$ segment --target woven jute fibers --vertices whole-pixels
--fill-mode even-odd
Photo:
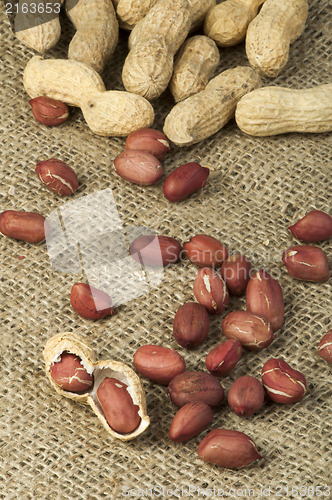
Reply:
[[[133,355],[139,346],[149,343],[173,347],[185,357],[188,370],[205,370],[205,357],[212,347],[223,340],[219,322],[229,311],[245,308],[244,298],[233,299],[221,316],[212,318],[208,340],[192,352],[178,346],[172,335],[172,324],[175,312],[182,303],[194,299],[192,289],[197,269],[186,260],[165,270],[162,283],[147,294],[118,307],[115,317],[95,322],[83,319],[72,310],[69,302],[71,285],[86,278],[83,273],[60,272],[51,266],[45,243],[34,245],[0,236],[1,274],[1,438],[1,499],[121,499],[127,493],[136,498],[238,498],[243,497],[312,498],[321,490],[327,499],[331,477],[331,367],[317,355],[317,346],[324,333],[331,328],[331,281],[320,284],[298,281],[290,278],[281,262],[281,252],[296,243],[287,228],[311,209],[331,210],[331,134],[290,134],[268,138],[255,138],[244,135],[232,121],[211,138],[195,146],[182,149],[173,146],[164,163],[165,175],[182,163],[197,160],[212,169],[206,188],[181,203],[171,204],[163,197],[161,185],[142,187],[121,180],[115,173],[111,160],[124,149],[124,139],[96,137],[89,131],[78,108],[72,110],[69,120],[60,126],[47,128],[34,120],[22,82],[23,69],[34,53],[19,42],[12,33],[2,5],[1,10],[1,187],[1,211],[9,209],[35,211],[46,216],[69,201],[55,195],[42,186],[34,172],[36,162],[53,156],[66,161],[77,171],[80,187],[71,200],[76,200],[108,188],[112,191],[123,226],[146,226],[184,242],[197,233],[211,234],[228,245],[230,251],[239,250],[249,256],[255,268],[264,268],[278,277],[285,298],[285,322],[271,346],[259,353],[245,352],[237,367],[222,383],[226,391],[237,377],[248,374],[259,377],[263,362],[272,357],[281,357],[307,376],[308,391],[303,401],[289,406],[267,403],[257,415],[245,419],[236,416],[225,403],[216,411],[211,428],[222,427],[243,431],[255,440],[264,459],[242,470],[229,470],[206,464],[197,457],[197,445],[206,432],[183,445],[169,441],[168,431],[176,409],[170,401],[165,388],[143,379],[151,423],[147,431],[133,441],[125,443],[111,439],[89,407],[74,402],[55,393],[46,379],[42,354],[45,343],[52,335],[64,331],[76,332],[91,343],[99,359],[119,359],[131,366]],[[328,0],[311,0],[306,32],[292,45],[288,65],[272,83],[293,88],[306,88],[328,82],[331,69],[331,13]],[[122,32],[117,51],[102,75],[108,89],[122,89],[121,70],[127,50],[127,34]],[[222,51],[218,72],[247,62],[243,44]],[[74,30],[64,16],[61,42],[46,57],[64,58]],[[174,104],[166,91],[154,104],[156,115],[155,127],[161,129],[165,116]],[[330,241],[318,245],[331,254]]]

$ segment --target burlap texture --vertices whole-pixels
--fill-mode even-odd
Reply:
[[[139,438],[127,443],[111,440],[91,409],[55,394],[45,375],[42,352],[47,339],[61,331],[77,332],[92,344],[99,359],[115,359],[132,365],[133,354],[141,344],[154,343],[175,348],[185,357],[188,369],[205,369],[205,357],[212,347],[223,339],[219,322],[227,313],[245,306],[244,299],[233,299],[223,314],[212,319],[209,338],[202,346],[190,352],[178,346],[172,335],[173,317],[179,306],[193,297],[192,286],[197,268],[186,261],[166,269],[161,285],[148,294],[119,307],[116,316],[97,322],[82,319],[70,308],[69,297],[72,284],[85,278],[82,274],[59,273],[51,267],[45,244],[29,244],[0,236],[1,274],[1,438],[0,499],[116,499],[124,497],[126,487],[138,498],[185,498],[190,486],[202,491],[191,492],[190,498],[218,498],[263,497],[261,487],[270,498],[312,498],[319,486],[327,499],[331,477],[331,367],[317,355],[317,346],[324,333],[331,327],[331,281],[320,284],[297,281],[289,277],[281,261],[281,251],[296,244],[287,227],[313,208],[331,211],[331,134],[290,134],[268,138],[255,138],[244,135],[232,122],[208,140],[184,149],[173,147],[164,162],[165,174],[184,162],[198,160],[212,168],[206,189],[180,203],[171,204],[163,197],[161,185],[142,187],[123,181],[115,173],[111,160],[124,149],[124,139],[96,137],[89,131],[78,108],[73,109],[68,121],[57,127],[44,127],[34,120],[22,82],[23,69],[34,52],[21,44],[12,33],[4,8],[1,4],[1,149],[1,211],[9,209],[35,211],[47,215],[68,201],[42,187],[34,171],[35,162],[52,157],[67,161],[77,173],[81,185],[73,200],[109,187],[113,192],[123,225],[149,226],[161,234],[173,236],[183,242],[200,231],[217,237],[232,249],[244,252],[256,268],[263,267],[279,276],[285,299],[285,323],[270,347],[259,353],[245,352],[237,367],[222,383],[226,391],[238,376],[249,374],[259,377],[262,364],[271,357],[281,357],[306,375],[309,390],[303,401],[289,406],[267,403],[257,415],[244,419],[236,416],[225,403],[217,410],[211,428],[222,427],[243,431],[254,439],[264,459],[242,470],[229,470],[205,464],[197,457],[197,445],[206,432],[184,444],[172,443],[167,433],[176,410],[168,398],[166,389],[144,380],[151,425]],[[288,65],[272,83],[294,88],[308,87],[328,82],[331,70],[331,11],[328,0],[311,0],[305,33],[292,45]],[[102,75],[108,89],[122,89],[121,70],[126,53],[127,34],[121,33],[119,48]],[[243,44],[222,51],[218,72],[247,62]],[[69,22],[62,17],[63,33],[59,44],[46,57],[65,58],[68,44],[74,32]],[[154,103],[156,114],[155,127],[161,129],[164,118],[174,103],[167,92]],[[331,250],[330,241],[320,245],[326,252]]]

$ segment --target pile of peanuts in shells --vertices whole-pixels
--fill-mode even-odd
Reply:
[[[92,0],[88,19],[82,22],[85,1],[66,0],[66,13],[77,30],[69,46],[67,59],[49,59],[43,55],[58,42],[61,35],[59,19],[16,32],[20,41],[41,54],[32,57],[24,70],[23,83],[29,96],[33,116],[44,127],[56,126],[66,122],[70,112],[68,106],[79,106],[88,126],[96,135],[126,137],[125,150],[114,159],[115,172],[125,181],[143,185],[157,184],[163,176],[162,160],[170,149],[170,141],[180,147],[195,144],[213,135],[233,118],[244,133],[255,136],[267,136],[293,132],[325,133],[332,130],[332,83],[296,90],[275,86],[262,87],[261,76],[275,78],[287,64],[291,44],[303,33],[308,15],[308,0],[227,0],[219,4],[214,0],[112,0]],[[176,239],[161,235],[146,235],[136,238],[129,247],[132,258],[151,267],[175,265],[183,255],[199,268],[192,288],[196,301],[183,304],[176,312],[173,323],[174,338],[182,348],[191,349],[201,345],[209,334],[209,315],[219,315],[228,304],[230,295],[246,297],[246,310],[229,312],[222,321],[222,331],[227,340],[215,346],[206,356],[206,371],[187,371],[185,359],[175,350],[158,345],[141,345],[133,356],[133,368],[114,360],[96,361],[94,350],[75,333],[60,333],[49,339],[44,350],[45,370],[51,385],[60,395],[90,405],[109,435],[124,441],[135,438],[147,429],[149,423],[144,390],[138,374],[168,388],[169,397],[178,408],[169,431],[170,439],[177,442],[187,441],[207,429],[213,421],[212,408],[218,407],[225,397],[220,379],[236,367],[243,350],[259,351],[269,346],[284,322],[284,301],[280,283],[263,269],[253,272],[248,257],[237,252],[231,255],[222,242],[207,234],[196,234],[182,246]],[[306,377],[282,359],[271,358],[261,367],[262,382],[249,374],[237,378],[230,387],[227,398],[231,410],[244,418],[260,411],[266,397],[279,405],[300,402],[307,391]],[[312,210],[288,228],[293,237],[301,242],[283,252],[282,259],[290,276],[298,280],[324,282],[330,279],[328,257],[317,244],[332,237],[332,216],[320,210]],[[210,431],[199,444],[198,456],[208,463],[231,468],[244,467],[262,458],[252,437],[235,430],[218,428]],[[177,167],[164,179],[162,193],[170,204],[180,202],[205,187],[210,170],[194,161]],[[45,217],[39,213],[8,210],[0,214],[0,231],[5,236],[33,244],[44,240],[49,230]],[[71,290],[70,303],[76,314],[93,321],[113,315],[112,298],[106,293],[85,283],[75,283]],[[40,181],[52,192],[61,196],[71,196],[79,186],[75,171],[60,159],[52,158],[38,163],[35,170]],[[128,54],[123,65],[122,78],[126,91],[107,91],[100,75],[118,45],[119,28],[130,30]],[[229,47],[244,41],[249,65],[226,70],[211,79],[219,61],[219,47]],[[151,102],[167,89],[173,94],[175,105],[166,117],[163,131],[153,129],[154,111]],[[332,363],[332,332],[331,328],[316,347],[323,361]],[[191,35],[198,27],[205,35]]]

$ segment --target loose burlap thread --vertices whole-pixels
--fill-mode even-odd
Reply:
[[[180,203],[171,204],[163,197],[161,185],[142,187],[121,180],[115,173],[111,160],[124,149],[124,139],[97,137],[90,132],[79,109],[73,109],[68,121],[57,127],[45,127],[34,120],[22,82],[24,68],[34,52],[20,43],[12,33],[2,4],[1,9],[1,181],[0,185],[1,209],[36,211],[46,216],[67,202],[43,187],[34,172],[34,166],[40,160],[56,157],[68,162],[78,174],[80,185],[72,200],[111,187],[123,225],[146,226],[184,242],[197,233],[212,234],[230,247],[247,254],[255,268],[264,268],[278,276],[285,297],[285,322],[271,346],[259,353],[246,352],[233,372],[221,380],[226,392],[237,377],[248,374],[259,377],[263,362],[272,357],[281,357],[306,375],[309,390],[302,402],[287,406],[267,402],[259,413],[249,418],[238,418],[225,403],[215,411],[211,428],[223,427],[243,431],[255,440],[263,459],[243,470],[228,470],[204,463],[197,457],[197,445],[206,432],[184,444],[172,443],[167,436],[176,409],[169,399],[165,388],[143,379],[151,423],[146,432],[132,442],[122,443],[109,437],[90,408],[57,395],[50,386],[43,371],[42,351],[48,338],[62,331],[76,332],[92,344],[99,359],[116,359],[131,365],[133,356],[138,346],[149,343],[175,348],[185,357],[188,370],[205,370],[205,357],[212,347],[224,339],[219,322],[229,311],[245,308],[245,298],[233,299],[221,316],[212,318],[208,341],[191,352],[177,345],[172,335],[172,324],[175,312],[181,304],[194,299],[192,290],[196,269],[188,260],[167,268],[161,284],[146,295],[119,306],[114,317],[94,322],[81,318],[72,310],[69,302],[71,285],[85,279],[83,274],[61,273],[51,267],[45,243],[33,245],[1,236],[1,434],[0,499],[122,499],[128,491],[137,498],[183,498],[190,491],[190,498],[237,498],[241,497],[300,498],[313,498],[319,486],[327,499],[331,479],[331,367],[317,355],[317,346],[324,333],[331,328],[331,281],[321,284],[298,281],[290,278],[281,262],[281,251],[296,244],[287,227],[314,208],[329,212],[331,205],[331,134],[290,134],[267,138],[256,138],[244,135],[233,121],[212,137],[194,146],[181,149],[174,146],[164,162],[165,175],[182,163],[198,160],[212,169],[205,189]],[[295,88],[305,88],[329,82],[331,67],[331,11],[327,0],[311,0],[305,33],[291,46],[289,62],[278,78],[264,82]],[[127,33],[121,32],[119,47],[102,75],[108,89],[122,89],[121,70],[127,51]],[[216,73],[240,64],[248,64],[243,43],[235,47],[221,50],[221,60]],[[74,29],[62,15],[62,37],[58,44],[46,57],[65,58]],[[162,129],[163,121],[174,103],[167,90],[154,104],[156,112],[155,128]],[[331,247],[327,240],[318,246],[330,253]]]

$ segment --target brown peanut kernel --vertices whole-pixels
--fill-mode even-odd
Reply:
[[[78,189],[78,180],[74,171],[64,162],[60,160],[51,158],[53,159],[42,161],[36,164],[35,170],[38,177],[43,184],[51,191],[63,196],[67,196],[72,194]]]
[[[224,398],[224,391],[219,381],[212,375],[204,372],[186,371],[172,379],[168,387],[169,394],[171,399],[176,406],[180,407],[190,402],[203,402],[212,407],[218,406]]]
[[[125,142],[125,150],[142,150],[147,152],[162,160],[167,153],[170,149],[168,141],[165,135],[161,131],[153,129],[146,128],[140,129],[133,132],[128,136]]]
[[[319,282],[327,281],[330,277],[329,263],[326,253],[320,248],[315,246],[301,245],[290,248],[283,253],[282,259],[287,268],[288,274],[294,278],[308,281]]]
[[[324,335],[319,344],[319,346],[318,350],[320,355],[323,359],[329,363],[332,363],[332,329],[331,329]]]
[[[218,273],[213,269],[206,267],[199,270],[195,278],[193,290],[196,300],[206,308],[209,313],[213,315],[221,313],[229,301],[229,294],[225,283]]]
[[[97,397],[109,426],[115,431],[123,434],[132,432],[139,426],[141,419],[139,415],[139,406],[135,405],[127,389],[128,386],[115,378],[107,377],[102,381],[97,390]]]
[[[242,345],[238,340],[230,339],[225,342],[219,344],[210,351],[207,356],[205,361],[206,367],[210,373],[216,376],[224,376],[231,372],[241,357],[242,353]]]
[[[181,442],[187,441],[201,432],[206,429],[213,419],[213,412],[208,404],[201,402],[190,402],[180,408],[174,417],[169,432],[169,436],[172,441]]]
[[[293,369],[282,359],[274,359],[272,358],[265,363],[262,369],[262,382],[270,398],[277,403],[290,404],[301,400],[305,394],[307,389],[306,379],[302,373]]]
[[[118,155],[114,160],[114,166],[117,173],[122,179],[141,185],[149,185],[154,184],[163,176],[163,170],[160,161],[153,155],[148,152],[140,150],[126,150]]]
[[[67,352],[63,352],[59,360],[53,363],[50,369],[51,377],[58,386],[67,391],[79,393],[85,392],[92,387],[94,379],[93,375],[89,374],[84,367],[80,358],[74,354]]]
[[[249,416],[255,413],[263,406],[264,400],[264,390],[260,381],[254,377],[246,375],[236,379],[231,386],[228,393],[228,403],[236,414],[240,416]]]
[[[296,223],[288,228],[294,237],[302,241],[311,243],[326,240],[332,236],[332,217],[328,214],[322,211],[318,210],[312,210]]]
[[[77,283],[73,285],[71,292],[70,299],[71,306],[78,314],[85,318],[94,320],[103,318],[114,314],[114,310],[112,306],[112,301],[108,294],[85,283]]]
[[[29,103],[31,106],[33,114],[37,121],[45,125],[50,126],[54,126],[62,123],[68,118],[69,114],[69,110],[66,104],[58,100],[43,96],[41,96],[30,100]]]
[[[143,345],[134,354],[133,362],[136,369],[140,374],[157,383],[164,385],[168,385],[173,378],[184,371],[186,367],[185,359],[177,352],[171,349],[164,347],[152,345]]]
[[[227,247],[215,238],[204,234],[199,234],[189,239],[191,240],[182,245],[185,252],[190,261],[199,266],[206,267],[216,267],[221,265],[228,255],[228,251]]]
[[[32,212],[27,212],[11,210],[7,210],[0,214],[0,232],[6,236],[14,239],[21,240],[31,243],[36,243],[45,239],[45,226],[46,224],[45,217],[39,214]]]
[[[180,307],[176,313],[173,324],[173,333],[176,340],[181,346],[188,349],[196,347],[204,342],[207,337],[209,329],[209,316],[204,306],[194,302],[188,302]]]
[[[246,466],[259,459],[262,458],[258,451],[254,441],[244,433],[227,429],[214,429],[207,434],[200,443],[198,449],[198,454],[200,458],[206,462],[229,468],[240,468]]]
[[[174,202],[183,200],[194,193],[205,187],[208,177],[210,172],[208,168],[202,166],[195,162],[184,164],[176,168],[165,180],[163,186],[163,191],[164,195],[169,201]]]
[[[150,235],[144,235],[135,239],[130,246],[130,253],[135,260],[139,262],[144,266],[148,265],[151,266],[164,266],[178,262],[182,248],[179,242],[174,238],[160,235],[156,236]]]

